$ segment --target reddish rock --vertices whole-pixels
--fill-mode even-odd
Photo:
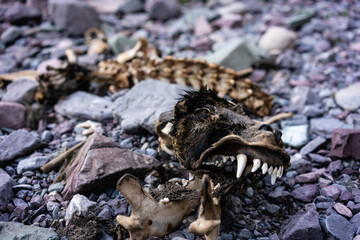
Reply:
[[[319,180],[319,184],[320,188],[323,188],[330,185],[332,182],[333,181],[324,178],[320,178]]]
[[[139,176],[144,176],[149,171],[156,167],[160,164],[157,160],[151,157],[125,149],[121,149],[117,143],[108,138],[97,133],[94,133],[86,142],[79,151],[74,161],[67,171],[66,176],[67,182],[63,191],[62,194],[66,199],[71,199],[71,197],[77,193],[81,193],[98,192],[103,191],[104,187],[116,187],[117,180],[125,173],[130,173]]]
[[[334,209],[340,214],[348,218],[351,218],[353,215],[350,209],[344,205],[340,203],[337,203],[334,205]]]
[[[321,193],[322,195],[330,198],[334,200],[337,200],[339,197],[341,192],[338,187],[334,186],[336,185],[332,185],[330,186],[324,187],[321,191]]]
[[[360,130],[356,129],[336,129],[333,131],[332,140],[332,147],[330,153],[331,156],[335,156],[341,158],[353,157],[356,160],[360,160]]]
[[[346,202],[354,199],[354,195],[350,192],[346,190],[344,192],[343,190],[340,196],[340,201],[346,201]]]
[[[318,185],[312,184],[308,185],[307,185],[294,189],[292,192],[292,196],[297,199],[304,202],[312,202],[312,201],[318,194],[319,190],[317,186]]]
[[[6,128],[17,129],[21,128],[25,126],[26,118],[26,109],[22,104],[7,102],[0,102],[0,128]]]
[[[51,131],[54,136],[60,136],[65,133],[71,133],[73,131],[74,127],[75,126],[73,122],[69,121],[65,121],[58,125]]]
[[[313,172],[303,174],[299,175],[295,178],[298,183],[306,183],[313,182],[319,179],[320,176],[325,172],[325,168],[322,168]]]

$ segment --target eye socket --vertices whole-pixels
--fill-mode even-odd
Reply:
[[[194,113],[198,114],[201,113],[207,113],[211,114],[211,110],[207,108],[198,108],[196,109],[195,109]]]
[[[262,124],[259,128],[258,130],[270,131],[271,133],[273,130],[273,129],[270,125],[264,124]]]

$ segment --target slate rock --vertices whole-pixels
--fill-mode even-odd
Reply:
[[[114,54],[119,54],[127,50],[132,48],[136,45],[137,41],[136,39],[130,38],[120,33],[118,34],[116,34],[110,37],[108,42],[111,49]]]
[[[304,202],[312,202],[312,201],[318,194],[319,190],[316,184],[310,184],[309,185],[305,185],[297,188],[292,191],[292,196],[297,199]]]
[[[84,215],[89,211],[93,209],[96,205],[96,202],[91,201],[89,200],[84,196],[80,194],[75,194],[77,195],[74,195],[69,204],[66,210],[65,218],[66,222],[67,223],[68,223],[74,214],[81,215],[81,214]]]
[[[49,5],[50,17],[53,22],[59,27],[66,30],[69,34],[78,35],[83,34],[87,30],[94,27],[99,27],[100,23],[98,14],[94,8],[84,1],[68,0],[49,0]]]
[[[129,205],[127,201],[128,200],[122,199],[112,199],[108,204],[112,209],[114,213],[115,217],[116,216],[120,214],[121,215],[126,215]]]
[[[10,239],[8,240],[15,239],[21,239],[42,240],[44,239],[49,240],[56,240],[60,239],[59,237],[53,229],[47,228],[38,227],[26,225],[20,223],[12,222],[0,222],[0,236],[4,239]]]
[[[325,226],[329,233],[335,237],[340,240],[352,240],[356,230],[355,226],[352,224],[345,218],[339,215],[335,214],[332,214],[326,218],[325,221]]]
[[[145,175],[146,171],[150,171],[160,164],[157,160],[151,157],[144,155],[125,149],[121,149],[117,143],[108,138],[97,133],[93,133],[86,141],[86,142],[79,151],[74,161],[66,172],[66,176],[67,182],[63,191],[62,194],[66,199],[70,199],[74,194],[79,193],[101,192],[105,186],[116,186],[117,181],[124,173],[130,173],[139,176]]]
[[[139,12],[143,10],[143,4],[141,0],[127,0],[123,2],[122,2],[119,6],[117,10],[118,13],[132,13]]]
[[[125,95],[121,96],[113,103],[114,115],[116,119],[121,119],[121,127],[126,132],[132,132],[132,133],[146,130],[151,133],[154,133],[154,127],[157,120],[161,113],[171,111],[176,103],[181,94],[183,94],[185,89],[189,89],[189,88],[175,84],[171,84],[166,82],[149,79],[139,83],[129,90]]]
[[[67,133],[71,133],[73,130],[75,126],[75,124],[71,121],[64,121],[51,130],[51,133],[55,136],[59,137],[63,134]]]
[[[352,85],[351,85],[336,92],[335,97],[335,99],[338,105],[339,105],[344,109],[350,111],[354,111],[360,108],[360,83],[356,83]]]
[[[15,102],[23,104],[32,104],[35,100],[36,88],[37,90],[38,84],[39,85],[37,81],[32,80],[28,79],[17,79],[9,84],[6,89],[6,93],[4,95],[2,99],[2,101],[11,102]]]
[[[304,145],[309,141],[309,125],[299,125],[297,126],[288,126],[282,129],[282,139],[284,143],[284,144],[297,148],[299,148]]]
[[[39,139],[27,131],[23,129],[22,129],[15,131],[10,134],[1,142],[0,143],[0,165],[14,159],[14,158],[18,157],[31,153],[39,147],[41,146],[41,143]]]
[[[204,16],[210,21],[214,19],[219,15],[208,8],[204,7],[194,7],[187,11],[185,15],[185,19],[187,23],[193,26],[198,19],[203,16]]]
[[[319,97],[318,97],[313,89],[309,87],[305,86],[296,86],[292,91],[291,95],[290,106],[298,110],[298,111],[302,111],[305,105],[307,104],[311,104],[315,103],[319,101]]]
[[[289,171],[294,170],[299,174],[305,173],[310,171],[312,168],[312,163],[309,161],[302,158],[301,157],[301,156],[296,155],[294,156],[295,155],[291,156],[290,165],[290,167],[286,170]]]
[[[338,161],[334,161],[330,163],[327,169],[327,170],[332,176],[337,177],[340,173],[340,171],[342,171],[344,167],[341,160],[336,160]]]
[[[284,240],[304,240],[323,239],[323,235],[321,227],[319,221],[319,215],[315,209],[315,207],[312,203],[306,206],[306,212],[299,212],[294,216],[292,217],[290,221],[287,225],[282,227],[280,234],[280,238]]]
[[[311,132],[321,136],[328,139],[332,137],[332,131],[338,128],[343,128],[341,127],[345,124],[344,123],[337,119],[328,117],[323,117],[321,118],[312,118],[310,121]]]
[[[8,44],[12,43],[14,41],[22,35],[22,32],[20,28],[15,26],[12,26],[7,29],[1,34],[0,39],[3,43]]]
[[[21,104],[1,101],[0,104],[0,128],[20,129],[21,128],[25,126],[26,122],[26,108]]]
[[[24,173],[26,171],[38,169],[50,160],[49,157],[45,156],[37,156],[33,157],[30,157],[20,161],[17,167],[17,173],[20,174]]]
[[[179,4],[176,0],[165,0],[167,1],[159,0],[146,0],[145,7],[146,13],[147,11],[151,18],[153,18],[157,20],[167,20],[171,18],[176,17],[181,14],[181,8]]]
[[[310,158],[313,162],[318,164],[322,166],[326,166],[330,164],[332,162],[331,158],[322,156],[322,155],[311,153],[309,155]]]
[[[17,67],[17,62],[13,56],[9,54],[4,54],[0,55],[0,74],[8,73],[13,72],[14,72]]]
[[[41,12],[33,7],[29,7],[25,5],[21,4],[16,4],[9,8],[8,8],[4,15],[4,19],[5,21],[15,25],[23,25],[27,24],[31,22],[33,23],[42,21],[41,20]]]
[[[48,191],[50,193],[54,191],[58,192],[58,193],[62,192],[63,188],[64,190],[64,185],[60,182],[56,183],[55,183],[49,186]]]
[[[244,39],[235,39],[237,40],[232,40],[224,44],[221,48],[203,58],[210,63],[216,63],[223,66],[234,69],[234,70],[239,71],[251,67],[251,65],[260,60],[260,59],[267,54],[261,49],[249,43]]]
[[[296,182],[301,183],[306,183],[313,182],[317,181],[320,177],[325,171],[327,169],[323,168],[322,168],[315,171],[308,173],[303,174],[296,176]]]
[[[351,222],[358,230],[360,227],[360,213],[355,214],[350,220],[350,224]]]
[[[101,121],[112,118],[111,103],[109,99],[104,97],[100,97],[96,95],[81,91],[77,91],[64,99],[59,100],[57,104],[53,107],[58,114],[72,118],[87,120]]]
[[[316,14],[316,11],[312,9],[304,9],[304,10],[289,18],[287,22],[288,27],[293,28],[298,28],[309,22]]]
[[[339,197],[341,193],[340,189],[337,186],[333,185],[329,185],[331,186],[327,186],[321,189],[321,193],[322,195],[330,198],[336,201]]]
[[[1,191],[0,198],[0,211],[4,211],[7,209],[7,205],[8,205],[14,193],[13,194],[13,189],[12,189],[15,184],[15,181],[11,178],[7,172],[0,168],[0,193]]]
[[[318,117],[324,114],[324,109],[319,106],[315,105],[316,104],[312,104],[310,105],[305,105],[302,110],[302,113],[308,117]]]
[[[333,156],[341,158],[346,158],[351,157],[355,159],[356,160],[360,160],[360,130],[356,129],[336,129],[333,131],[332,140],[332,145],[330,153],[331,156]]]
[[[297,37],[295,33],[285,28],[277,26],[271,26],[265,33],[261,38],[259,41],[259,46],[264,49],[269,50],[284,50],[293,46],[295,42]]]

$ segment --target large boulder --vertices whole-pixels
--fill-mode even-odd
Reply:
[[[128,91],[125,95],[118,98],[113,104],[114,114],[115,118],[121,120],[121,126],[124,131],[129,132],[138,132],[144,129],[151,133],[154,133],[154,127],[157,120],[161,113],[171,111],[179,98],[186,88],[186,87],[175,84],[149,79],[141,82]]]
[[[67,181],[64,189],[62,193],[66,199],[71,199],[72,196],[77,193],[83,194],[93,192],[99,192],[104,190],[104,186],[115,187],[118,179],[125,173],[131,173],[140,176],[144,176],[149,171],[160,164],[157,160],[151,157],[125,149],[121,149],[117,143],[108,138],[97,133],[95,133],[89,137],[84,145],[79,151],[74,161],[67,171],[66,176]]]
[[[49,5],[50,17],[53,22],[59,27],[66,30],[69,34],[78,35],[83,34],[87,30],[93,27],[99,27],[100,23],[98,14],[95,9],[84,1],[70,0],[49,0]]]
[[[12,188],[15,184],[16,182],[11,178],[7,172],[0,168],[0,193],[1,191],[0,198],[0,211],[5,211],[7,208],[7,206],[11,199],[14,193]],[[1,234],[1,230],[0,228],[0,232]]]

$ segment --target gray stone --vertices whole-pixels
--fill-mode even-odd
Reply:
[[[208,8],[204,7],[195,7],[186,12],[185,17],[186,22],[191,25],[194,25],[195,23],[200,17],[204,16],[210,21],[217,17],[219,15]]]
[[[334,185],[329,185],[331,186],[327,186],[321,189],[321,193],[322,195],[330,198],[334,200],[337,200],[339,197],[341,192],[339,188],[338,187]]]
[[[151,133],[154,133],[154,127],[157,120],[161,113],[168,111],[171,111],[180,95],[187,88],[179,85],[149,79],[141,82],[128,91],[124,96],[121,96],[113,103],[114,115],[117,119],[121,119],[121,127],[126,132],[137,132],[144,129]]]
[[[274,216],[278,216],[279,214],[279,212],[281,208],[277,205],[273,204],[270,204],[265,207],[267,211],[268,212],[272,215]]]
[[[58,182],[58,183],[53,184],[49,186],[48,191],[50,193],[54,191],[57,191],[58,193],[62,192],[63,188],[64,190],[64,185],[62,183]]]
[[[46,207],[47,211],[52,212],[56,207],[57,205],[59,208],[60,204],[61,203],[50,201],[46,203]]]
[[[308,240],[323,239],[323,235],[319,221],[319,216],[313,204],[306,205],[306,212],[299,212],[294,216],[292,217],[290,222],[286,225],[281,228],[280,238],[284,240]]]
[[[50,160],[49,157],[43,156],[37,156],[33,157],[30,157],[20,161],[17,167],[17,173],[20,174],[24,173],[26,171],[38,169]]]
[[[252,232],[246,228],[245,228],[241,230],[238,236],[240,239],[250,239],[254,237],[252,236],[254,236]]]
[[[326,138],[331,138],[332,136],[332,132],[334,129],[341,128],[344,124],[344,123],[337,119],[328,117],[323,117],[325,118],[312,118],[310,121],[311,132]]]
[[[22,32],[20,28],[15,26],[11,26],[2,33],[0,37],[0,40],[6,44],[7,44],[11,43],[22,35]]]
[[[14,25],[24,25],[29,23],[30,22],[34,23],[34,21],[39,22],[40,22],[41,18],[41,12],[33,7],[29,7],[23,4],[14,4],[14,5],[8,8],[4,15],[5,22],[9,22]]]
[[[324,109],[316,105],[305,105],[303,108],[302,113],[308,117],[318,117],[322,115],[323,115],[324,111]]]
[[[319,98],[314,91],[314,90],[309,87],[305,86],[298,86],[293,89],[291,95],[290,106],[298,110],[298,111],[302,111],[306,103],[307,104],[312,104],[318,101],[320,99]]]
[[[68,0],[49,0],[49,5],[50,17],[53,22],[59,27],[66,30],[68,33],[76,35],[83,34],[87,30],[93,27],[98,27],[100,24],[99,17],[95,9],[84,1]]]
[[[351,222],[355,227],[359,229],[360,227],[360,213],[355,214],[350,220],[350,224]]]
[[[282,130],[282,139],[284,143],[293,147],[298,148],[299,148],[304,145],[309,141],[309,133],[308,135],[309,129],[309,125],[299,125],[297,126],[288,126],[283,129]]]
[[[297,37],[295,33],[286,29],[286,28],[281,27],[277,26],[271,26],[265,33],[261,38],[259,41],[259,46],[264,49],[269,50],[284,50],[288,48],[291,48],[295,43]]]
[[[39,147],[40,147],[41,143],[39,139],[34,136],[27,131],[23,129],[22,129],[15,131],[10,134],[1,142],[0,143],[0,165],[3,163],[7,162],[14,159],[14,158],[19,157],[32,152]]]
[[[129,149],[133,147],[133,145],[131,139],[132,138],[127,138],[120,142],[120,146],[123,148],[125,148]]]
[[[112,118],[111,103],[109,99],[104,97],[100,97],[96,95],[81,91],[78,91],[61,100],[53,107],[57,113],[70,118],[75,118],[87,120],[103,121],[103,120]]]
[[[303,156],[305,156],[310,153],[314,152],[321,146],[326,142],[326,139],[320,136],[317,137],[309,142],[303,147],[301,148],[300,153]]]
[[[11,199],[14,193],[13,194],[13,189],[12,189],[15,184],[15,181],[11,178],[7,172],[0,168],[0,211],[5,211],[7,207],[7,206]]]
[[[318,194],[319,190],[316,184],[309,184],[309,185],[305,185],[301,187],[299,187],[293,190],[292,193],[293,197],[304,202],[312,202],[312,201]]]
[[[247,12],[249,8],[248,7],[247,5],[242,2],[236,2],[238,1],[234,2],[225,6],[221,7],[217,9],[217,12],[222,15],[233,14],[243,14]]]
[[[332,214],[325,219],[325,226],[329,233],[335,237],[340,240],[352,240],[356,230],[355,226],[343,217],[339,215],[335,214]]]
[[[0,55],[0,74],[8,73],[13,72],[14,72],[17,67],[17,62],[13,56],[8,54],[4,54]]]
[[[339,105],[344,109],[350,111],[354,111],[360,108],[360,83],[356,83],[354,84],[349,86],[338,91],[335,95],[335,99],[338,105]]]
[[[47,228],[38,227],[25,225],[20,223],[12,222],[0,222],[0,233],[1,239],[8,240],[22,239],[41,240],[56,240],[60,239],[54,230]]]
[[[127,0],[123,2],[118,6],[117,12],[122,13],[132,13],[139,12],[143,10],[143,4],[141,0]]]
[[[209,55],[205,56],[205,60],[211,63],[216,63],[223,66],[231,68],[238,71],[251,67],[251,65],[258,61],[267,54],[262,50],[243,39],[238,39],[236,40],[232,40],[225,44],[219,49]]]
[[[109,206],[105,205],[104,207],[97,216],[97,217],[105,219],[111,219],[114,214],[113,215],[113,211]]]
[[[32,80],[28,79],[17,79],[9,84],[7,87],[6,93],[4,95],[2,99],[2,101],[11,102],[15,102],[25,104],[32,104],[35,100],[36,88],[37,90],[38,84],[39,85],[37,81]]]
[[[165,0],[167,1],[159,0],[146,0],[145,7],[146,10],[152,19],[153,18],[159,20],[167,20],[171,18],[176,17],[181,14],[181,8],[179,4],[176,0]]]
[[[124,51],[132,48],[136,45],[137,41],[136,39],[130,38],[120,33],[118,34],[116,34],[110,37],[108,41],[109,43],[109,45],[114,54],[118,54],[124,52]]]
[[[0,128],[4,128],[17,129],[24,127],[26,123],[26,108],[21,104],[1,101],[0,104]]]
[[[311,162],[306,160],[302,158],[300,157],[302,156],[294,155],[296,156],[291,156],[290,163],[290,167],[286,170],[289,171],[294,170],[299,174],[309,172],[312,168],[312,164]]]
[[[312,9],[304,9],[304,10],[289,18],[287,22],[288,27],[293,28],[297,28],[302,26],[307,23],[316,15],[316,11]]]
[[[81,214],[85,214],[90,210],[96,206],[96,202],[94,202],[89,200],[84,196],[80,194],[75,194],[77,195],[74,195],[69,204],[66,210],[65,219],[67,224],[74,214],[81,215]]]

